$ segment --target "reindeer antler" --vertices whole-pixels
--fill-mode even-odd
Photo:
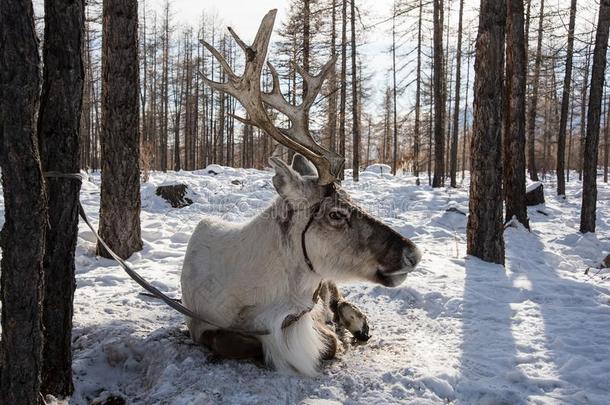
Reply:
[[[336,59],[332,59],[323,66],[319,74],[314,76],[299,66],[293,64],[304,80],[306,90],[301,105],[294,106],[287,102],[280,90],[279,77],[271,63],[267,63],[273,78],[273,86],[271,92],[267,93],[261,90],[260,80],[277,11],[275,9],[268,12],[262,21],[252,45],[248,47],[230,27],[228,29],[235,41],[243,50],[247,58],[243,76],[236,75],[224,58],[214,47],[205,41],[200,41],[220,63],[228,78],[226,83],[212,81],[200,72],[204,82],[214,89],[231,95],[239,101],[249,115],[249,119],[237,117],[241,122],[257,126],[273,137],[276,141],[308,158],[317,168],[319,176],[318,183],[323,185],[335,182],[344,166],[344,157],[324,148],[314,140],[309,130],[309,111],[318,95],[324,81]],[[292,124],[289,128],[279,128],[275,126],[266,111],[265,105],[273,108],[287,116]]]

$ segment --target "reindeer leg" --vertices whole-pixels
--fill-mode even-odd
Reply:
[[[349,302],[345,299],[334,282],[326,281],[321,291],[321,296],[325,303],[332,312],[334,322],[337,327],[347,329],[358,341],[366,341],[370,338],[367,317],[357,306]]]
[[[214,354],[223,359],[252,359],[262,360],[263,356],[263,351],[261,342],[255,337],[235,332],[223,330],[205,330],[200,337],[199,342],[209,348]]]

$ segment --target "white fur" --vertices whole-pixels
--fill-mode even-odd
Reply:
[[[280,328],[286,316],[298,313],[313,305],[312,296],[322,278],[305,267],[299,243],[291,240],[287,245],[275,218],[282,207],[282,200],[278,199],[275,204],[251,222],[243,225],[237,225],[210,219],[202,220],[194,231],[187,249],[181,279],[183,304],[203,317],[223,327],[236,327],[253,330],[268,329],[272,334],[261,337],[266,359],[281,372],[314,375],[325,343],[315,328],[311,313],[305,315],[286,329]],[[187,323],[194,340],[198,341],[203,332],[214,327],[189,318]],[[292,221],[303,223],[308,219],[308,211],[297,211]]]

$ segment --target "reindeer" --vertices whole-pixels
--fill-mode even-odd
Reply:
[[[421,259],[421,252],[412,242],[371,216],[353,202],[337,181],[345,159],[315,142],[308,128],[309,111],[334,60],[324,65],[317,76],[295,66],[306,84],[302,104],[293,107],[281,94],[278,74],[268,62],[274,85],[269,93],[261,90],[260,79],[277,10],[271,10],[263,19],[252,46],[247,46],[230,27],[229,31],[246,56],[244,72],[239,77],[215,48],[203,40],[202,43],[220,63],[228,78],[227,82],[216,82],[202,75],[202,80],[214,89],[234,96],[244,108],[248,118],[237,117],[241,122],[259,127],[279,142],[305,157],[313,166],[304,159],[293,168],[274,156],[269,160],[275,171],[272,182],[279,196],[266,210],[246,224],[227,223],[217,219],[205,218],[199,223],[189,241],[181,277],[183,304],[202,319],[187,318],[187,325],[193,340],[206,346],[220,356],[235,358],[263,356],[266,362],[281,372],[312,376],[317,374],[322,360],[332,358],[341,348],[336,332],[326,325],[325,302],[332,298],[332,282],[365,281],[392,287],[400,285]],[[357,321],[357,309],[335,294],[336,319],[356,334],[365,326],[349,325],[352,318]],[[276,127],[267,112],[268,107],[287,115],[292,125],[288,128]]]

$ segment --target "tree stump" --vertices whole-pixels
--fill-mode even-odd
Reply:
[[[188,186],[184,184],[176,184],[174,185],[170,185],[160,186],[156,188],[156,194],[165,200],[170,203],[173,208],[181,208],[192,205],[193,201],[191,199],[186,197]]]
[[[543,184],[540,182],[535,182],[528,186],[526,190],[526,205],[531,206],[542,204],[545,202]]]

